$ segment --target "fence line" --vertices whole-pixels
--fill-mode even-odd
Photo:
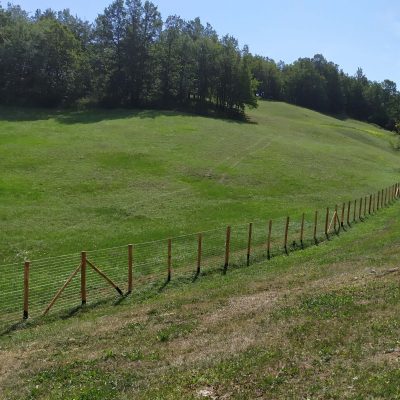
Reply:
[[[313,215],[302,214],[297,218],[289,217],[255,221],[248,224],[232,225],[192,234],[183,235],[167,239],[114,247],[30,261],[26,260],[23,265],[14,263],[1,266],[0,283],[0,330],[23,319],[67,311],[90,302],[94,304],[105,300],[130,294],[134,291],[144,291],[163,287],[173,280],[185,280],[189,282],[203,274],[219,271],[225,274],[233,267],[248,266],[254,262],[285,254],[289,256],[291,252],[319,243],[345,231],[357,221],[363,222],[367,218],[400,198],[400,183],[395,184],[356,200],[328,206],[324,213],[317,209]]]

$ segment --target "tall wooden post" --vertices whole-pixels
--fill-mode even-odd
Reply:
[[[133,245],[131,244],[129,245],[128,246],[128,294],[130,294],[132,293],[133,285]]]
[[[84,305],[87,303],[86,281],[87,262],[86,261],[86,252],[82,250],[81,255],[81,304]]]
[[[339,206],[335,205],[334,218],[334,230],[336,234],[337,232],[337,220],[338,207]]]
[[[314,236],[314,241],[317,246],[318,242],[317,233],[318,217],[318,211],[315,211],[314,226],[314,230],[313,234]]]
[[[377,212],[380,208],[380,191],[378,191],[377,202],[377,207],[376,205]]]
[[[356,220],[356,214],[357,204],[357,200],[355,200],[354,203],[353,222],[357,221]]]
[[[288,246],[287,247],[288,241],[288,234],[290,218],[288,217],[287,216],[285,228],[284,246],[284,247],[286,255],[289,255]]]
[[[342,207],[341,215],[340,226],[343,230],[344,228],[344,224],[345,210],[346,204],[344,203],[343,202]]]
[[[304,249],[304,229],[305,219],[305,215],[303,212],[302,217],[301,225],[300,240],[301,248]]]
[[[362,210],[363,200],[364,199],[360,198],[359,211],[359,218],[357,219],[361,220],[362,214]]]
[[[268,235],[267,244],[267,258],[270,259],[271,257],[271,245],[272,227],[272,220],[270,220],[269,223]]]
[[[372,198],[372,195],[370,195],[369,199],[369,203],[368,214],[371,215]]]
[[[350,226],[350,215],[351,207],[351,203],[349,200],[348,204],[347,213],[347,225]]]
[[[197,275],[199,275],[201,271],[202,252],[202,233],[199,233],[198,236],[198,244],[197,261]]]
[[[23,319],[28,319],[29,315],[29,279],[30,263],[29,261],[25,261],[24,266],[24,288],[23,309]]]
[[[230,244],[231,232],[231,228],[232,227],[228,226],[226,231],[226,235],[225,252],[225,257],[224,270],[225,274],[227,270],[229,265],[230,251]]]
[[[167,278],[167,282],[170,282],[172,277],[172,239],[168,239],[168,256],[167,265],[168,269],[167,274],[168,272]]]
[[[247,253],[247,266],[251,265],[250,264],[251,251],[252,233],[253,227],[253,223],[250,223],[249,225],[248,236]]]
[[[367,202],[367,197],[365,197],[364,200],[364,217],[366,217]]]
[[[329,206],[326,210],[326,214],[325,227],[325,235],[328,240],[329,238],[328,226],[329,224]]]

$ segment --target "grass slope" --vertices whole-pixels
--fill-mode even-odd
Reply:
[[[205,277],[190,285],[180,285],[174,281],[163,293],[137,294],[121,303],[81,313],[72,318],[40,323],[29,328],[0,336],[0,398],[9,399],[199,399],[203,398],[214,399],[399,399],[400,318],[398,313],[400,298],[398,266],[400,261],[400,221],[398,217],[400,203],[396,204],[362,223],[355,224],[347,233],[320,245],[263,263],[230,271],[227,276],[217,275]]]
[[[354,199],[397,181],[399,172],[398,157],[391,144],[394,138],[390,133],[367,124],[349,120],[344,121],[282,103],[261,102],[259,109],[249,113],[251,123],[234,122],[172,112],[134,111],[47,112],[42,110],[0,109],[0,263],[20,261],[26,257],[37,258],[154,239],[213,228],[228,223],[242,223],[250,220],[311,212],[334,201]]]

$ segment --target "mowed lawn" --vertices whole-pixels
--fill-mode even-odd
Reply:
[[[251,122],[245,123],[172,112],[119,110],[70,112],[0,108],[0,264],[43,257],[145,241],[210,229],[227,224],[242,223],[257,219],[296,215],[339,202],[355,199],[399,181],[399,153],[392,148],[397,138],[393,134],[367,124],[349,120],[342,120],[283,103],[260,102],[259,109],[247,112]]]

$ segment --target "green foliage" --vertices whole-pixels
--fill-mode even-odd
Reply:
[[[92,24],[73,16],[66,9],[57,13],[50,9],[44,12],[38,11],[31,17],[19,7],[10,5],[0,10],[0,104],[29,104],[55,106],[62,104],[81,103],[80,99],[109,106],[142,107],[154,106],[172,108],[181,107],[205,111],[211,107],[228,114],[243,115],[246,107],[253,108],[257,106],[257,96],[265,99],[280,100],[327,113],[344,114],[394,130],[400,117],[400,96],[394,82],[387,80],[381,83],[368,81],[360,67],[354,77],[343,73],[336,64],[327,61],[320,53],[311,58],[302,58],[289,65],[250,53],[247,45],[240,50],[237,39],[228,35],[220,38],[208,23],[205,27],[198,18],[187,22],[178,16],[169,16],[164,23],[157,8],[152,2],[137,0],[114,0]]]

